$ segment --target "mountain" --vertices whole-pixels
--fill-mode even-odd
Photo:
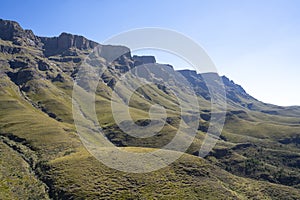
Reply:
[[[102,45],[80,36],[64,33],[56,37],[38,37],[30,30],[24,30],[16,21],[0,20],[0,177],[0,199],[187,199],[300,199],[300,193],[300,107],[282,107],[261,102],[248,94],[243,88],[224,76],[220,77],[215,73],[199,74],[191,70],[183,70],[175,72],[171,65],[158,64],[154,56],[132,56],[129,48],[122,46]],[[173,139],[179,127],[181,112],[175,95],[164,84],[172,86],[172,82],[162,79],[174,74],[181,74],[192,88],[200,105],[197,135],[184,155],[174,163],[159,170],[144,174],[126,173],[111,169],[95,159],[84,147],[76,131],[72,109],[72,94],[74,81],[87,83],[83,91],[92,88],[84,77],[80,79],[80,66],[99,44],[102,51],[96,61],[97,65],[106,67],[101,76],[95,92],[95,107],[97,117],[107,139],[119,148],[136,152],[147,152],[163,147]],[[125,133],[116,123],[112,114],[111,101],[113,90],[125,74],[141,65],[145,65],[142,75],[156,81],[155,84],[139,87],[129,100],[130,114],[137,125],[144,126],[149,124],[149,110],[155,103],[165,107],[167,116],[165,125],[155,136],[147,138],[136,138]],[[204,158],[196,156],[207,133],[212,112],[210,104],[211,96],[204,79],[208,77],[221,79],[224,84],[227,98],[227,108],[225,125],[219,140],[211,153]],[[189,94],[181,81],[177,86],[179,95]],[[154,74],[150,66],[158,66],[159,71]],[[169,149],[168,153],[171,157],[177,153]],[[122,90],[119,95],[126,95],[128,91]],[[186,112],[183,118],[188,118],[190,113]],[[183,144],[187,138],[182,137]]]

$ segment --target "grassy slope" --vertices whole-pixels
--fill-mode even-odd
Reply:
[[[19,153],[15,151],[0,140],[0,198],[4,200],[21,199],[49,199],[47,191],[46,193],[47,188],[35,175],[32,171],[29,165],[22,157]]]
[[[72,121],[71,99],[72,83],[67,74],[61,73],[66,77],[66,81],[62,83],[41,79],[29,81],[32,91],[26,93],[27,100],[20,92],[18,87],[10,81],[6,75],[0,78],[0,132],[6,140],[12,140],[22,147],[18,152],[1,142],[1,161],[3,165],[1,176],[7,180],[1,188],[1,198],[17,198],[18,193],[7,186],[7,182],[13,181],[24,194],[30,194],[30,187],[25,187],[21,184],[39,185],[42,180],[50,186],[50,196],[58,198],[69,196],[79,199],[84,198],[92,198],[155,199],[250,199],[280,199],[284,198],[297,199],[300,195],[298,189],[238,177],[224,171],[199,158],[190,155],[186,155],[172,165],[158,171],[143,175],[122,173],[105,167],[88,154],[81,144],[76,134]],[[270,151],[276,149],[290,152],[299,150],[291,144],[280,148],[277,140],[295,135],[299,129],[296,118],[272,116],[259,113],[246,113],[250,116],[236,116],[228,119],[223,134],[227,141],[221,141],[216,148],[230,149],[238,143],[247,142],[262,144],[269,147]],[[123,141],[126,146],[159,147],[164,143],[172,139],[176,126],[177,119],[176,102],[155,87],[148,87],[140,91],[142,95],[134,94],[131,103],[131,114],[134,119],[143,119],[148,118],[147,110],[153,102],[141,97],[145,94],[168,108],[168,116],[174,121],[162,131],[160,138],[148,140],[146,144],[138,140],[125,140],[121,133],[115,135],[114,141]],[[109,98],[111,89],[101,84],[96,99],[96,107],[99,120],[101,125],[117,133],[110,110]],[[226,159],[233,161],[240,160],[242,166],[248,158],[256,157],[253,149],[237,150],[229,157],[223,157],[216,159],[212,157],[208,160],[225,168]],[[18,176],[14,176],[7,172],[12,168],[17,174],[25,170],[13,168],[15,164],[25,165],[26,182]],[[205,134],[200,131],[190,153],[199,147]],[[17,137],[25,140],[31,151],[24,150]],[[272,157],[263,161],[269,166],[278,154],[269,153]],[[207,109],[207,102],[199,98],[203,110]],[[42,106],[48,114],[34,107],[35,106]],[[48,113],[55,113],[56,119],[49,117]],[[31,170],[38,174],[38,178],[29,172]],[[25,158],[33,158],[29,165]],[[68,63],[63,67],[70,68],[72,64]],[[10,162],[6,161],[7,155],[12,158]],[[231,172],[241,175],[236,169]],[[6,59],[13,59],[10,57],[1,56]],[[40,185],[41,194],[44,186]],[[12,134],[17,138],[9,138]],[[54,67],[57,72],[61,70]],[[160,94],[158,99],[156,93]]]
[[[215,148],[215,152],[207,159],[211,159],[212,163],[216,164],[232,173],[241,176],[249,177],[262,180],[289,185],[299,188],[300,172],[299,168],[300,156],[299,144],[295,142],[284,144],[281,141],[292,138],[299,138],[300,128],[298,118],[294,117],[289,117],[268,115],[257,112],[248,112],[247,117],[243,116],[234,116],[227,119],[222,135],[222,137],[227,140],[221,144],[231,144],[224,147],[224,145]]]
[[[92,199],[96,198],[107,199],[250,199],[269,199],[296,198],[300,194],[298,190],[283,186],[261,182],[257,182],[249,179],[241,178],[232,175],[218,168],[211,165],[204,160],[187,154],[171,165],[160,170],[145,174],[130,174],[121,172],[108,168],[99,162],[85,151],[68,155],[64,158],[59,158],[50,162],[53,169],[49,172],[55,174],[54,186],[66,192],[65,195],[71,195],[77,199],[83,198]],[[143,152],[143,149],[138,150]]]

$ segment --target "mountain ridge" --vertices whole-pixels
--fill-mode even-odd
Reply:
[[[174,199],[294,199],[300,198],[300,152],[299,148],[300,128],[300,107],[283,107],[262,103],[248,94],[242,87],[225,77],[220,77],[216,74],[198,74],[192,70],[177,71],[189,82],[196,94],[200,109],[199,127],[192,143],[181,159],[163,169],[147,174],[135,174],[125,173],[106,167],[88,153],[80,141],[74,122],[72,107],[72,91],[79,72],[81,63],[93,50],[92,46],[97,44],[81,37],[64,33],[60,36],[42,40],[31,31],[26,31],[14,23],[0,20],[0,83],[0,151],[0,163],[5,163],[5,168],[0,168],[0,175],[5,181],[0,183],[0,198],[7,199],[22,198],[30,196],[39,199],[64,199],[68,198],[79,199],[153,199],[157,198]],[[101,45],[102,51],[100,56],[96,61],[98,66],[105,66],[106,70],[101,75],[95,94],[95,107],[98,121],[107,139],[118,148],[122,148],[129,151],[142,152],[161,148],[173,139],[179,126],[181,118],[179,103],[160,78],[169,72],[175,73],[172,66],[156,63],[155,57],[132,56],[129,48],[123,46]],[[159,104],[165,108],[167,115],[165,126],[153,137],[141,139],[132,137],[122,131],[116,123],[112,114],[111,103],[112,92],[120,78],[129,71],[142,64],[162,67],[157,76],[145,67],[144,76],[151,76],[157,83],[138,88],[129,101],[130,114],[135,124],[142,126],[149,124],[149,111],[152,105]],[[227,96],[227,108],[225,124],[221,135],[212,151],[203,159],[196,156],[206,136],[211,116],[210,95],[203,76],[221,79],[224,83]],[[49,43],[46,52],[43,44],[47,39]],[[38,193],[33,193],[32,187],[38,188]],[[128,91],[124,90],[120,95],[126,95]],[[94,134],[97,130],[88,130]],[[189,118],[185,112],[183,117]],[[183,94],[185,88],[180,88]],[[8,157],[14,158],[8,161]],[[86,81],[83,76],[82,81]]]
[[[72,34],[63,32],[59,36],[51,37],[35,36],[31,30],[24,30],[17,22],[8,20],[4,20],[0,19],[0,29],[1,31],[0,38],[4,40],[8,40],[13,42],[22,47],[22,43],[18,43],[21,37],[22,39],[26,38],[33,41],[35,45],[39,48],[41,48],[46,58],[47,57],[53,56],[56,54],[61,54],[67,56],[77,56],[76,52],[69,49],[74,48],[80,50],[87,50],[95,48],[99,43],[89,40],[82,36]],[[138,65],[150,63],[155,63],[156,61],[154,56],[131,56],[130,50],[125,48],[124,52],[128,51],[127,57],[131,58],[135,63],[135,65]],[[221,78],[226,81],[226,85],[236,86],[241,92],[250,97],[241,86],[237,85],[232,81],[230,81],[225,75]],[[190,71],[190,74],[194,74],[200,78],[199,74],[195,74],[195,71],[186,69],[177,71],[183,74],[187,71]],[[28,41],[23,44],[27,45],[33,45],[33,43]],[[117,48],[119,46],[109,45],[103,45],[109,47],[113,47]],[[116,51],[115,50],[107,50],[110,51]],[[124,48],[121,45],[120,48]],[[108,57],[106,54],[104,57]]]

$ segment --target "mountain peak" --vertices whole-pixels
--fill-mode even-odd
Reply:
[[[20,31],[24,31],[18,23],[14,21],[4,20],[0,19],[0,38],[4,40],[12,40],[15,34]]]
[[[0,39],[4,40],[11,41],[16,45],[25,46],[33,46],[38,48],[43,49],[44,53],[47,57],[50,56],[63,53],[71,48],[75,48],[81,50],[92,49],[98,45],[96,42],[89,40],[85,37],[64,32],[57,37],[39,37],[35,35],[32,30],[26,30],[22,28],[18,22],[7,20],[0,19]]]
[[[5,40],[11,41],[15,44],[17,45],[34,46],[40,46],[40,42],[38,38],[38,37],[33,34],[32,30],[24,30],[17,22],[9,20],[6,20],[0,19],[0,39]]]

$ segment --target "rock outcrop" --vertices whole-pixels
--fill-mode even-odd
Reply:
[[[5,40],[11,41],[15,44],[18,45],[31,46],[35,46],[39,47],[42,45],[40,41],[39,37],[35,36],[31,30],[24,30],[18,23],[14,21],[4,20],[0,19],[0,39]]]
[[[156,60],[154,56],[140,56],[134,55],[133,58],[135,67],[136,66],[146,64],[156,63]]]
[[[102,45],[99,53],[101,57],[105,58],[106,61],[111,62],[118,60],[122,60],[122,56],[123,58],[123,62],[125,57],[126,58],[131,59],[131,52],[129,48],[124,46],[116,45],[118,46],[112,45]],[[125,64],[124,62],[123,64]]]
[[[55,70],[49,72],[50,67],[50,63],[55,63],[56,68],[58,65],[62,70],[57,69],[56,72],[62,71],[75,78],[76,70],[76,66],[82,62],[82,58],[98,46],[98,50],[99,56],[103,58],[104,64],[108,65],[108,71],[103,81],[110,87],[114,86],[116,82],[116,77],[128,71],[136,66],[147,64],[153,64],[157,65],[156,60],[154,56],[131,56],[131,52],[128,47],[117,45],[101,45],[82,36],[63,33],[56,37],[41,37],[35,36],[31,30],[24,30],[17,22],[0,19],[0,39],[4,41],[0,45],[0,52],[8,54],[18,54],[22,53],[37,56],[40,58],[31,58],[28,60],[17,57],[7,63],[9,68],[4,70],[8,74],[12,81],[19,85],[24,85],[28,81],[34,78],[39,78],[36,73],[32,73],[37,69],[42,72],[42,78],[47,78],[55,82],[65,82],[64,74],[56,75]],[[205,100],[210,100],[210,95],[205,79],[219,79],[220,77],[214,73],[199,74],[193,70],[180,70],[179,72],[191,85],[198,96],[202,96]],[[255,109],[252,103],[257,101],[246,92],[243,88],[224,76],[221,78],[224,84],[226,91],[227,100],[231,100],[233,104],[237,103],[248,109]],[[158,86],[159,89],[166,93],[168,93],[163,86]],[[171,65],[163,65],[171,67]]]
[[[89,40],[82,36],[74,35],[67,33],[63,33],[57,37],[40,37],[40,39],[43,44],[44,53],[47,57],[58,54],[61,54],[67,51],[71,48],[75,48],[81,50],[92,49],[98,45],[96,42]],[[76,56],[76,54],[69,52],[70,53],[66,56]]]
[[[81,50],[92,49],[98,45],[96,42],[89,40],[82,36],[74,35],[67,33],[63,33],[57,37],[41,37],[35,36],[32,30],[24,30],[17,22],[8,20],[4,20],[0,19],[0,39],[7,41],[12,41],[14,45],[25,46],[32,46],[42,50],[43,48],[43,52],[46,57],[59,54],[63,54],[65,56],[76,56],[78,55],[69,49],[73,48]],[[0,50],[10,53],[18,52],[18,49],[13,49],[6,46],[1,46]]]

